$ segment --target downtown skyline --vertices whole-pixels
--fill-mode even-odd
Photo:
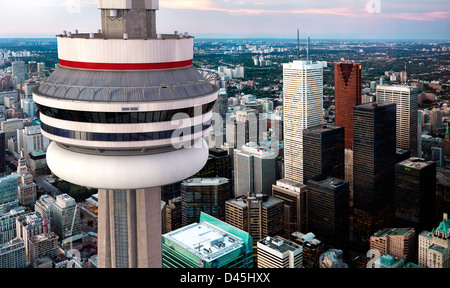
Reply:
[[[215,0],[161,1],[162,10],[158,15],[157,32],[168,33],[175,29],[195,35],[198,39],[205,38],[291,38],[294,30],[299,27],[302,39],[309,33],[314,39],[377,39],[450,40],[450,3],[440,0],[425,1],[350,0],[296,1],[292,0],[274,1],[263,0],[255,1]],[[0,3],[0,10],[9,12],[3,15],[3,24],[0,28],[0,38],[51,38],[65,30],[69,31],[92,32],[92,27],[101,27],[96,6],[96,0],[47,0],[39,1],[23,0]],[[87,20],[82,23],[76,22],[81,12]],[[174,25],[174,19],[184,25]],[[367,3],[376,3],[371,8]]]

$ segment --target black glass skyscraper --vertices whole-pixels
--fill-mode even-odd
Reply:
[[[305,183],[315,177],[322,175],[334,177],[340,179],[345,179],[345,174],[344,170],[345,166],[345,152],[344,129],[343,127],[331,126],[323,126],[321,125],[304,130],[303,140],[304,146],[304,174],[303,178]]]
[[[349,237],[349,183],[343,180],[331,177],[318,176],[307,182],[308,230],[313,233],[320,239],[335,247],[342,247],[347,244]]]
[[[353,122],[354,121],[353,129],[354,165],[353,175],[354,203],[353,209],[354,217],[353,228],[354,235],[357,240],[367,241],[373,233],[382,228],[388,227],[393,217],[393,204],[394,182],[396,154],[396,103],[375,103],[377,102],[354,106]]]
[[[429,229],[435,225],[436,195],[436,162],[427,161],[419,158],[412,158],[396,164],[395,173],[395,217],[399,227],[413,227],[418,231]]]

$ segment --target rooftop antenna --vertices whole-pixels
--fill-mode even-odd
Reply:
[[[307,50],[307,60],[309,63],[310,59],[310,35],[308,31],[308,35]]]
[[[404,78],[404,83],[406,86],[407,82],[407,62],[405,62],[405,69],[404,73],[405,71]]]
[[[297,29],[297,60],[300,60],[300,36],[299,29]]]

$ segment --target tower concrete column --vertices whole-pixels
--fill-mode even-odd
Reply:
[[[162,268],[161,229],[161,187],[136,190],[99,190],[99,235],[101,235],[98,241],[98,263],[100,268]]]

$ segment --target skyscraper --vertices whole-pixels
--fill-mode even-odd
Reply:
[[[306,233],[306,227],[307,211],[306,202],[307,186],[297,182],[285,179],[281,179],[276,182],[276,185],[272,185],[272,196],[277,199],[284,201],[284,209],[283,222],[284,238],[289,239],[291,238],[291,234],[298,231]]]
[[[448,217],[448,213],[444,213],[442,220],[437,227],[433,228],[431,232],[425,230],[420,233],[418,239],[419,246],[418,257],[418,264],[424,267],[435,268],[450,268],[450,221]]]
[[[23,240],[19,238],[16,238],[6,243],[0,245],[0,269],[7,268],[27,268],[27,261],[25,245]]]
[[[353,211],[354,215],[354,232],[357,239],[364,241],[369,241],[370,236],[378,230],[387,227],[393,217],[394,178],[395,172],[396,148],[396,103],[379,103],[375,102],[361,105],[354,107],[353,144],[354,149],[353,154],[353,179],[354,201]]]
[[[25,160],[23,151],[21,151],[20,156],[17,167],[18,179],[18,191],[19,205],[26,206],[34,204],[36,200],[36,196],[37,186],[33,181],[33,175],[30,173]]]
[[[303,130],[323,124],[323,64],[310,61],[294,61],[283,65],[283,89],[284,97],[283,101],[284,105],[283,109],[284,117],[284,150],[285,178],[291,180],[298,182],[303,183],[304,165]]]
[[[272,186],[276,181],[276,154],[270,149],[257,146],[252,143],[248,143],[247,145],[243,146],[239,149],[234,149],[234,180],[235,190],[234,188],[235,197],[237,197],[254,193],[257,194],[261,193],[267,195],[271,195]]]
[[[231,187],[229,180],[225,178],[191,178],[182,182],[181,186],[182,226],[186,226],[190,224],[198,222],[201,214],[203,212],[220,220],[225,221],[225,202],[232,198]]]
[[[24,61],[14,61],[12,64],[12,75],[13,89],[16,89],[17,85],[22,83],[23,82],[27,79],[27,67]]]
[[[54,205],[52,205],[52,212],[54,226],[53,230],[59,237],[60,241],[64,241],[65,239],[70,237],[81,233],[80,218],[80,210],[74,198],[73,198],[67,194],[57,195]]]
[[[187,33],[156,34],[156,12],[159,8],[159,0],[119,0],[115,1],[99,1],[98,6],[101,10],[102,26],[101,33],[64,33],[57,37],[60,62],[50,77],[33,91],[33,97],[41,114],[43,135],[53,141],[47,150],[47,162],[49,167],[58,177],[75,184],[99,189],[98,267],[161,267],[161,186],[177,182],[190,177],[199,171],[207,161],[208,149],[203,138],[211,129],[212,108],[217,98],[218,88],[205,79],[193,65],[193,38]]]
[[[44,220],[40,213],[36,212],[32,212],[24,215],[19,216],[16,220],[16,227],[17,237],[23,240],[25,245],[27,258],[30,259],[29,243],[30,245],[29,239],[34,236],[44,233]]]
[[[418,88],[409,86],[377,86],[376,99],[380,102],[388,102],[397,104],[396,129],[396,147],[410,151],[412,156],[416,157],[418,154]]]
[[[253,239],[253,244],[256,253],[256,246],[258,241],[268,236],[280,235],[283,230],[283,201],[266,195],[259,194],[254,196],[244,197],[228,200],[226,203],[226,223],[238,228],[249,233]]]
[[[3,177],[0,178],[0,214],[6,213],[10,211],[10,210],[19,206],[18,195],[18,179],[19,175],[14,174]]]
[[[436,162],[426,161],[420,158],[411,158],[396,164],[395,169],[395,193],[394,197],[395,203],[395,215],[398,222],[397,227],[414,227],[418,232],[433,226],[435,222],[436,200]]]
[[[304,163],[307,163],[304,168],[304,175],[303,179],[305,184],[309,180],[322,175],[334,177],[340,179],[345,179],[345,158],[344,135],[344,128],[335,126],[317,126],[304,130],[303,140],[304,148]]]
[[[307,190],[308,230],[314,233],[320,239],[334,247],[344,247],[347,243],[349,239],[349,217],[350,213],[349,206],[349,183],[343,180],[330,177],[315,177],[307,182]]]
[[[361,71],[362,69],[361,64],[355,63],[335,63],[335,125],[338,126],[344,127],[345,131],[345,147],[349,149],[353,149],[353,106],[362,104],[361,91],[362,91],[361,84]]]

